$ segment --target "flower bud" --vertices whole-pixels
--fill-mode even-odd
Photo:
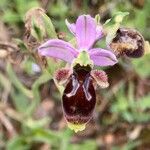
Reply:
[[[33,8],[28,11],[25,16],[25,22],[26,34],[32,35],[35,39],[40,40],[41,40],[47,37],[52,38],[57,38],[57,37],[54,26],[53,25],[50,18],[47,16],[44,9],[40,8],[36,7],[38,8]]]
[[[45,12],[42,8],[33,8],[31,9],[26,13],[25,18],[25,23],[26,33],[27,31],[29,35],[30,33],[33,37],[38,38],[42,38],[46,33],[44,26],[44,23],[42,18],[42,14],[46,13]]]

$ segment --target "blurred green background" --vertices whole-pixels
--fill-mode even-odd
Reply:
[[[141,32],[145,40],[150,41],[150,0],[71,0],[0,0],[0,150],[70,150],[150,150],[150,54],[146,54],[141,59],[119,58],[119,64],[104,70],[108,73],[110,85],[109,89],[97,89],[97,106],[93,118],[89,123],[83,132],[75,133],[68,129],[62,112],[61,99],[59,92],[53,82],[51,73],[57,68],[65,65],[61,62],[57,62],[55,66],[54,60],[43,60],[39,59],[36,53],[36,49],[41,41],[37,41],[31,36],[27,34],[24,23],[25,19],[25,15],[30,8],[37,7],[41,7],[45,10],[47,15],[51,18],[59,38],[71,39],[72,35],[68,31],[65,24],[66,17],[70,22],[74,22],[79,15],[84,14],[90,14],[93,16],[100,14],[102,23],[113,16],[117,11],[126,11],[130,13],[123,22],[122,26],[134,28]],[[44,61],[49,71],[41,72],[39,67]]]

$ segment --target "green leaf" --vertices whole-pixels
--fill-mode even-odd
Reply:
[[[117,12],[112,18],[107,20],[104,25],[104,29],[105,29],[107,33],[106,40],[106,44],[109,45],[114,37],[115,37],[116,33],[120,26],[125,16],[129,15],[129,13],[127,12]]]
[[[127,111],[124,111],[122,114],[122,116],[126,121],[130,122],[134,121],[134,118],[132,113]]]
[[[33,18],[32,25],[31,34],[37,41],[41,41],[43,38],[45,33],[44,33],[40,27],[40,25],[39,27],[36,23],[36,20],[35,22]]]
[[[29,150],[30,149],[30,145],[26,143],[24,138],[20,136],[16,136],[18,137],[15,137],[9,140],[6,147],[7,150]]]
[[[55,29],[51,20],[47,15],[43,13],[42,15],[44,23],[45,23],[45,29],[47,33],[49,38],[57,38],[57,35]]]
[[[17,13],[10,10],[8,10],[7,13],[4,14],[2,18],[4,22],[13,24],[14,23],[18,23],[21,19],[22,18],[18,15],[20,14],[17,14]]]
[[[1,72],[0,75],[0,86],[1,84],[5,91],[7,91],[9,93],[11,90],[11,84],[9,80],[9,79],[6,78],[5,75],[4,76]]]
[[[90,148],[90,150],[97,150],[97,145],[95,141],[93,140],[87,140],[79,144],[70,144],[67,149],[68,150],[85,150]]]
[[[140,76],[144,78],[149,77],[150,73],[149,65],[150,59],[150,54],[147,54],[142,57],[138,59],[132,59],[132,64],[135,70]]]
[[[11,64],[9,63],[7,63],[7,65],[6,70],[8,75],[11,82],[19,92],[23,93],[25,95],[30,98],[33,98],[33,96],[32,92],[23,85],[18,78],[12,68]]]
[[[41,76],[33,83],[32,87],[32,91],[34,99],[34,100],[28,110],[28,114],[30,115],[38,105],[40,101],[41,97],[40,99],[39,88],[40,86],[51,79],[52,79],[52,76],[45,70]]]
[[[27,118],[29,119],[25,120],[23,124],[29,128],[33,130],[40,128],[41,128],[50,122],[50,119],[48,118],[43,118],[39,120],[34,120],[31,118]]]
[[[27,110],[29,106],[29,101],[28,97],[21,93],[12,89],[11,91],[11,95],[13,102],[14,105],[17,110],[22,113],[26,113],[25,109],[26,110]]]
[[[145,96],[142,98],[141,98],[136,102],[136,106],[141,109],[144,110],[149,109],[150,107],[150,94],[146,96]]]
[[[17,39],[13,39],[14,41],[22,51],[27,51],[28,49],[24,42],[22,40],[15,38]]]
[[[69,146],[71,135],[72,137],[73,132],[69,129],[68,128],[63,132],[62,132],[60,136],[61,136],[61,141],[60,146],[61,150],[67,150],[68,147],[71,147]]]
[[[58,147],[61,139],[61,138],[58,134],[57,132],[53,132],[53,131],[42,128],[39,128],[35,130],[32,130],[31,136],[29,137],[32,142],[41,142],[48,143],[55,146],[57,145]]]
[[[123,12],[119,11],[121,12],[117,12],[112,16],[113,17],[107,20],[106,21],[104,25],[107,26],[111,26],[117,23],[120,23],[118,24],[122,23],[123,20],[125,16],[129,15],[129,12]]]

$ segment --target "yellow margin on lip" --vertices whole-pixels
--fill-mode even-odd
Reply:
[[[78,131],[83,131],[85,129],[86,125],[87,124],[75,124],[68,122],[67,121],[68,126],[70,129],[75,131],[76,134]]]

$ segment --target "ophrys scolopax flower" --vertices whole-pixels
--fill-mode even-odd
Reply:
[[[38,51],[40,55],[45,56],[57,58],[65,61],[71,65],[71,69],[63,68],[55,72],[55,82],[59,85],[64,85],[64,89],[62,95],[62,99],[64,114],[68,124],[68,126],[76,132],[84,129],[87,122],[91,119],[96,102],[96,98],[95,89],[98,84],[101,88],[105,88],[109,85],[107,76],[105,72],[101,70],[93,70],[94,65],[103,67],[106,66],[112,66],[118,62],[115,54],[111,51],[112,45],[108,45],[109,49],[95,48],[94,46],[97,41],[101,39],[104,35],[104,31],[102,26],[96,22],[94,18],[89,15],[80,15],[75,23],[70,24],[67,20],[66,22],[67,26],[71,32],[75,37],[76,41],[76,45],[75,47],[68,42],[58,39],[52,39],[43,44],[39,47]],[[112,44],[114,41],[112,38]],[[115,52],[117,49],[115,46]]]

